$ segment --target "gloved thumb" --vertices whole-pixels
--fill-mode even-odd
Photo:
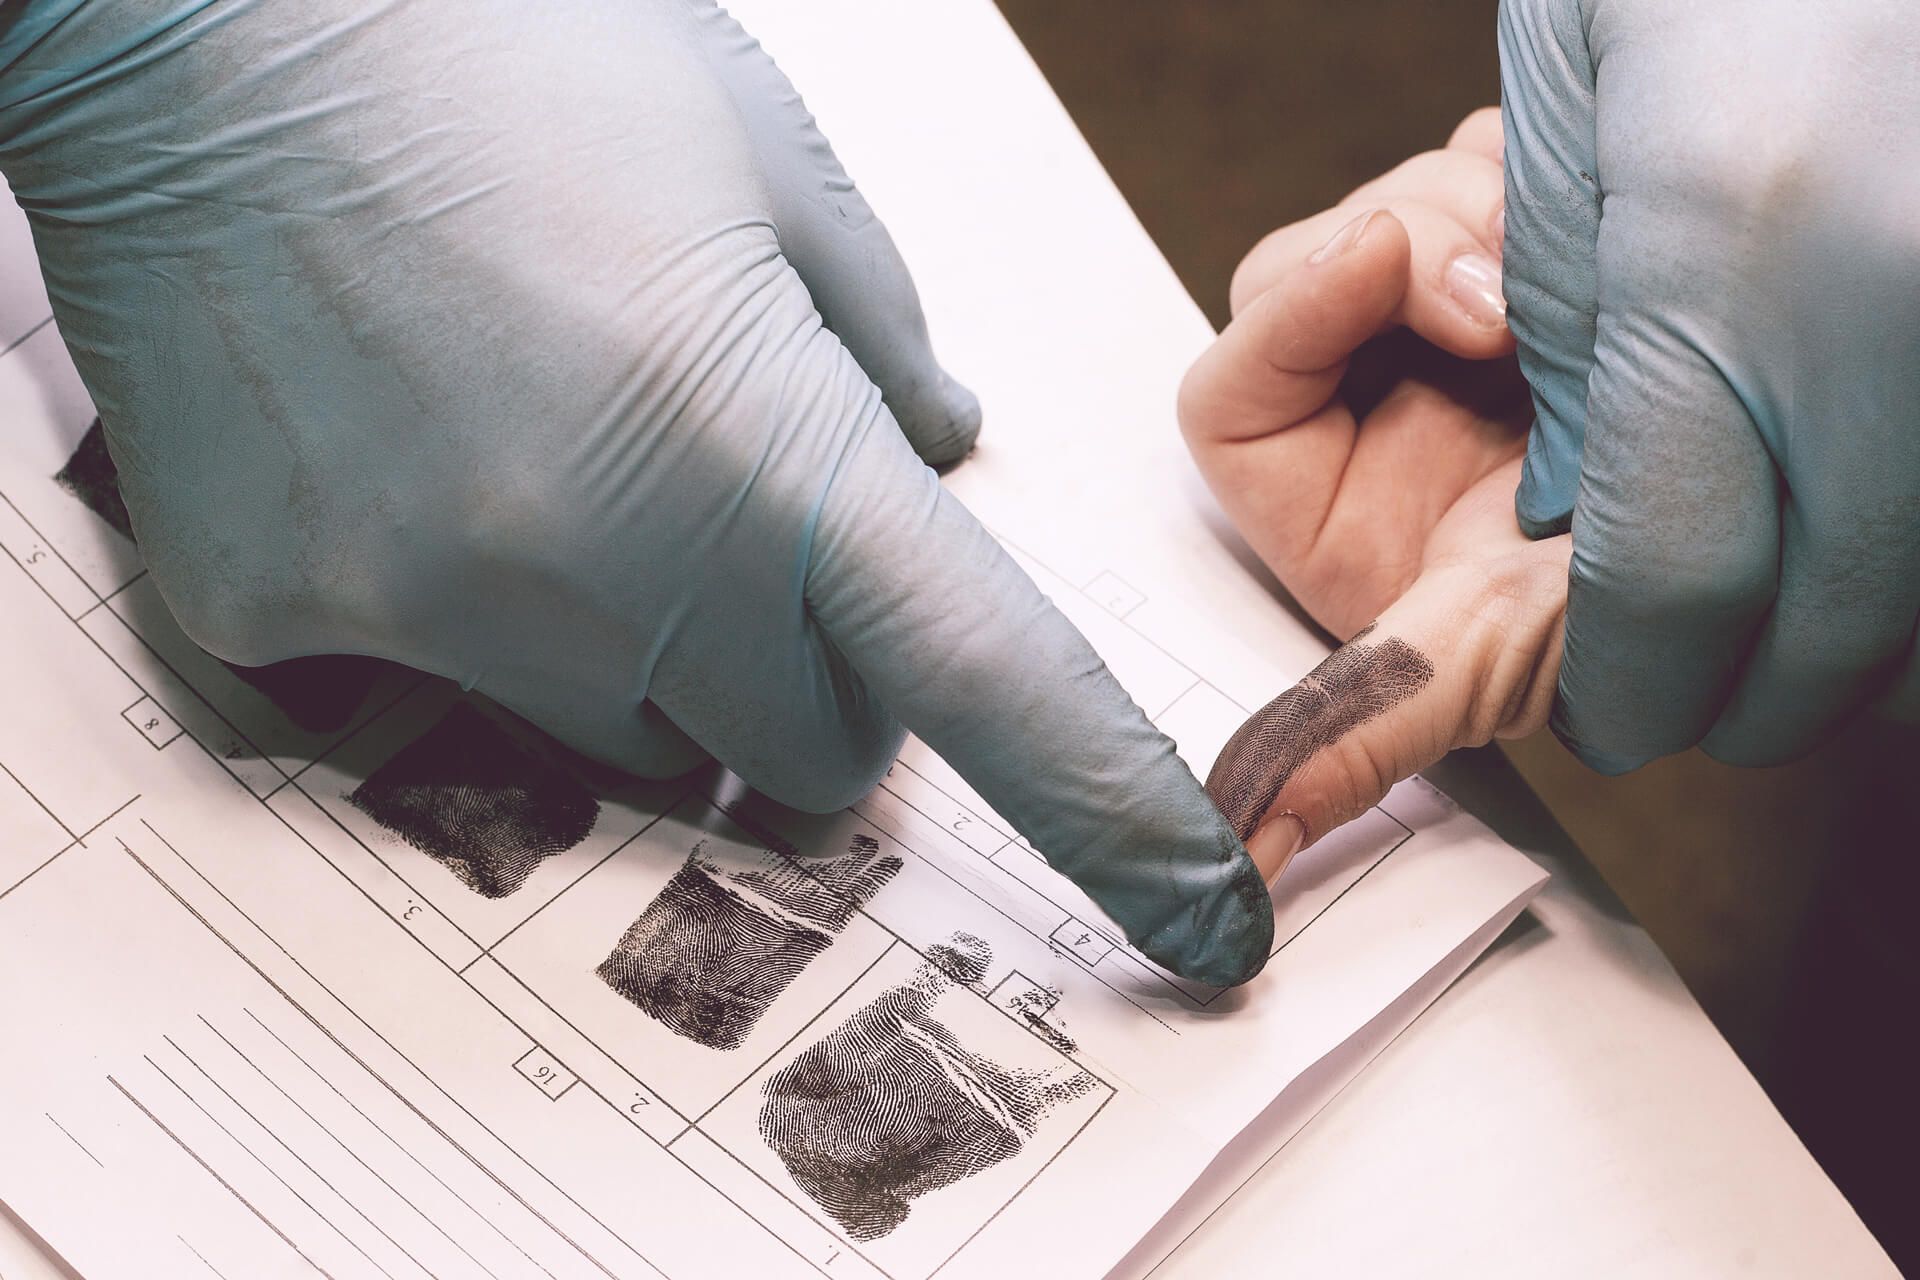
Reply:
[[[1246,846],[1270,888],[1300,849],[1379,802],[1395,783],[1432,764],[1454,748],[1530,733],[1545,724],[1554,691],[1562,642],[1568,538],[1530,544],[1490,570],[1483,562],[1438,568],[1425,573],[1401,599],[1287,691],[1249,718],[1222,749],[1206,782],[1206,790]]]
[[[1502,0],[1498,25],[1502,73],[1506,197],[1502,270],[1509,326],[1517,341],[1521,367],[1533,392],[1536,415],[1514,511],[1523,530],[1535,538],[1567,532],[1578,493],[1587,420],[1587,385],[1593,368],[1598,301],[1597,246],[1600,216],[1593,64],[1578,0]]]

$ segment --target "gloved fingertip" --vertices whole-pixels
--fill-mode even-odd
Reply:
[[[957,463],[969,454],[977,441],[982,425],[982,409],[978,399],[970,389],[943,374],[943,384],[939,394],[930,397],[928,410],[910,427],[902,420],[916,451],[929,466],[940,468]]]
[[[978,396],[948,377],[947,389],[941,398],[945,412],[938,423],[923,429],[914,440],[914,448],[929,466],[951,466],[973,452],[973,443],[979,439],[979,424],[981,417]]]
[[[1568,533],[1571,528],[1571,510],[1540,515],[1529,511],[1518,495],[1516,501],[1516,518],[1521,531],[1531,540],[1538,541]]]
[[[1548,723],[1556,738],[1582,763],[1596,772],[1609,777],[1620,776],[1633,771],[1649,762],[1654,757],[1603,750],[1583,741],[1566,723],[1563,705],[1557,705]]]
[[[1759,734],[1744,729],[1728,730],[1723,723],[1699,742],[1702,751],[1717,762],[1738,768],[1772,768],[1792,763],[1811,752],[1822,741],[1819,736],[1806,732],[1778,732]]]
[[[1515,495],[1515,513],[1519,526],[1529,539],[1537,541],[1570,532],[1574,496],[1542,476],[1543,468],[1536,465],[1536,453],[1530,452],[1522,471],[1521,481]]]
[[[1521,529],[1530,539],[1539,540],[1569,532],[1579,483],[1580,453],[1577,438],[1570,446],[1567,437],[1552,430],[1549,423],[1536,422],[1528,442],[1528,448],[1515,501],[1516,516]]]
[[[1240,872],[1220,892],[1217,901],[1197,916],[1182,915],[1177,921],[1166,923],[1135,944],[1153,962],[1192,982],[1219,988],[1241,985],[1258,975],[1267,963],[1275,934],[1270,894],[1251,858],[1242,854]]]

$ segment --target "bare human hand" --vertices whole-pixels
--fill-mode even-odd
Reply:
[[[1207,787],[1271,883],[1299,847],[1373,805],[1391,785],[1457,747],[1531,732],[1546,721],[1559,665],[1569,539],[1528,540],[1512,517],[1531,408],[1499,297],[1502,200],[1499,111],[1487,108],[1465,120],[1445,149],[1416,156],[1327,211],[1269,234],[1235,272],[1232,323],[1188,373],[1179,400],[1182,429],[1203,473],[1241,533],[1297,600],[1345,646],[1249,720],[1220,753]]]

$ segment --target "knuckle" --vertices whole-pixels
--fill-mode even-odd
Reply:
[[[1418,153],[1401,162],[1386,173],[1362,185],[1349,194],[1346,202],[1378,196],[1383,193],[1447,189],[1455,184],[1463,173],[1476,167],[1484,168],[1487,163],[1458,151],[1441,148]]]
[[[1775,562],[1769,557],[1750,554],[1746,549],[1651,535],[1610,538],[1601,549],[1582,548],[1576,540],[1569,576],[1571,595],[1576,607],[1598,605],[1633,622],[1669,625],[1751,615],[1771,601],[1776,585]]]
[[[155,581],[179,629],[199,647],[224,660],[246,667],[264,666],[289,655],[300,645],[310,645],[324,620],[312,585],[302,574],[267,563],[251,562],[230,547],[228,554],[180,557],[165,554],[163,540],[155,538],[144,544]]]
[[[771,786],[766,789],[783,804],[808,813],[828,813],[845,809],[868,794],[897,757],[906,731],[886,717],[876,717],[865,723],[846,726],[846,731],[809,746],[810,757],[805,766],[780,782],[778,795]]]

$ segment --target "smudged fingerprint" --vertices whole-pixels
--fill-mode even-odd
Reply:
[[[228,670],[267,697],[298,727],[317,734],[342,729],[362,703],[384,665],[380,660],[356,655],[321,655],[294,659],[255,669],[222,662]],[[134,538],[130,518],[120,491],[116,467],[108,451],[102,422],[95,419],[62,469],[53,476],[56,483],[131,542]]]
[[[910,1215],[913,1200],[990,1168],[1020,1151],[1052,1109],[1093,1089],[1093,1079],[1068,1061],[1043,1070],[1008,1068],[967,1046],[936,1014],[934,1005],[955,983],[977,981],[992,955],[983,941],[963,933],[933,952],[913,978],[879,997],[765,1081],[758,1130],[801,1188],[856,1240],[886,1236]]]
[[[502,898],[520,889],[542,861],[570,849],[586,838],[598,815],[598,800],[578,781],[551,760],[517,742],[501,726],[466,703],[458,703],[430,729],[373,772],[347,799],[358,809],[448,869],[468,887],[488,898]]]
[[[741,1045],[773,1002],[903,865],[899,857],[881,854],[877,839],[856,833],[845,854],[819,861],[769,852],[749,867],[728,869],[706,857],[702,841],[595,971],[611,989],[678,1034],[713,1049],[728,1050]]]

